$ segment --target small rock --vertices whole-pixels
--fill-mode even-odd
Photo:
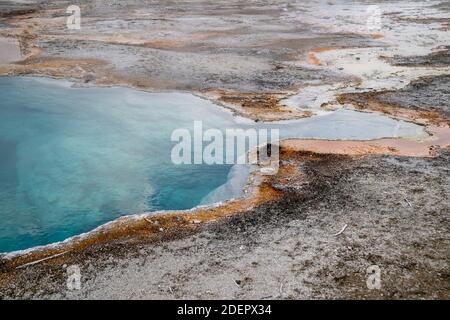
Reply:
[[[294,220],[288,223],[289,228],[290,227],[300,227],[301,225],[301,221],[299,220]]]
[[[92,82],[94,79],[95,81],[95,79],[94,75],[90,74],[87,74],[84,79],[84,82],[87,83]]]

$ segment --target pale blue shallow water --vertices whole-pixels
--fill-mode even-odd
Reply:
[[[169,139],[173,130],[179,128],[193,128],[193,120],[202,120],[204,128],[219,128],[248,127],[254,124],[237,123],[231,114],[207,101],[184,93],[147,93],[125,88],[71,88],[69,82],[45,79],[0,77],[0,252],[17,250],[59,241],[90,230],[121,215],[168,209],[187,209],[202,203],[225,200],[239,195],[246,179],[242,172],[228,165],[172,165],[170,153],[174,143]],[[280,128],[280,137],[300,137],[334,139],[369,139],[392,136],[413,136],[423,133],[422,128],[412,124],[396,121],[380,115],[341,110],[324,116],[273,125],[258,124],[259,127]],[[233,174],[234,178],[229,180],[228,174]]]

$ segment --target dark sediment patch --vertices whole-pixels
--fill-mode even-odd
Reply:
[[[450,11],[450,3],[447,1],[441,1],[440,3],[433,5],[433,7],[446,12]]]
[[[445,67],[450,65],[450,50],[448,46],[444,49],[439,51],[433,52],[428,55],[424,56],[395,56],[391,58],[385,58],[389,63],[395,66],[421,67],[423,66],[432,67]]]
[[[40,1],[30,2],[26,2],[20,3],[22,2],[6,1],[0,1],[0,18],[4,18],[13,17],[29,14],[37,12],[41,8]]]
[[[418,116],[434,121],[439,121],[439,115],[448,121],[450,117],[450,75],[441,75],[437,76],[423,77],[412,82],[402,89],[390,91],[371,92],[344,94],[339,97],[340,103],[352,103],[360,109],[366,109],[391,113],[389,109],[396,111],[401,111],[401,109],[418,111]]]

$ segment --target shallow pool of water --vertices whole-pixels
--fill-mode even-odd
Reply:
[[[179,128],[192,129],[194,120],[202,120],[204,128],[248,128],[256,124],[245,122],[237,122],[231,113],[207,101],[186,93],[147,93],[125,88],[73,88],[65,81],[21,77],[17,78],[2,77],[0,84],[0,252],[16,250],[58,241],[90,230],[121,215],[166,209],[187,209],[200,204],[240,196],[245,179],[241,177],[247,170],[230,170],[232,165],[173,165],[170,155],[174,143],[169,139],[173,130]],[[271,124],[257,124],[258,127],[279,128],[281,137],[300,137],[338,139],[368,139],[393,136],[414,136],[423,134],[422,128],[409,123],[395,121],[380,115],[341,110],[321,117]]]

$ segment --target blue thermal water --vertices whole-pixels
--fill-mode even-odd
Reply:
[[[11,251],[54,242],[85,232],[122,215],[167,209],[186,209],[201,204],[223,200],[240,195],[247,170],[240,171],[228,165],[172,165],[170,154],[175,143],[170,139],[173,130],[179,128],[192,129],[194,120],[203,120],[203,128],[248,128],[254,125],[246,122],[238,123],[231,113],[216,106],[210,102],[185,93],[147,93],[125,88],[74,88],[66,81],[18,77],[2,77],[0,81],[0,252]],[[341,110],[325,116],[277,124],[257,124],[257,126],[280,128],[280,137],[301,137],[337,139],[369,139],[387,136],[413,136],[421,133],[423,129],[412,124],[395,121],[384,116]]]
[[[15,250],[58,241],[94,228],[121,215],[164,209],[183,209],[195,207],[210,192],[226,182],[230,166],[185,165],[175,166],[170,161],[171,142],[170,137],[172,130],[181,127],[191,127],[197,113],[208,115],[204,120],[204,125],[226,126],[232,122],[232,116],[219,110],[208,112],[211,104],[187,94],[146,94],[141,92],[118,88],[100,89],[76,89],[53,82],[27,78],[0,78],[0,252]]]

